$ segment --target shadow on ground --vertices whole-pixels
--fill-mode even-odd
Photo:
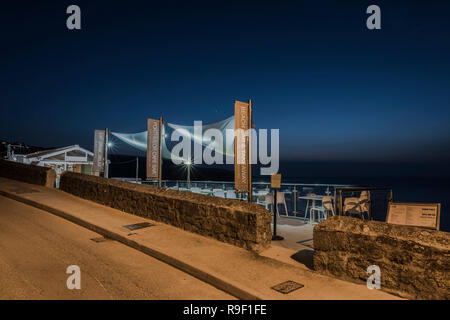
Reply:
[[[292,255],[291,258],[296,261],[303,264],[308,268],[312,270],[314,270],[313,261],[314,251],[312,250],[302,249],[304,250],[301,250]]]

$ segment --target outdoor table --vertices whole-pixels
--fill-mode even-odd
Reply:
[[[322,195],[314,195],[308,196],[309,195],[305,196],[300,196],[297,198],[307,200],[306,208],[305,210],[305,214],[304,218],[306,219],[306,216],[308,212],[310,201],[312,202],[312,206],[310,207],[316,207],[316,201],[322,201],[324,196]]]
[[[256,199],[256,203],[261,204],[265,204],[265,196],[271,192],[267,190],[259,190],[257,191],[253,191],[253,198]]]

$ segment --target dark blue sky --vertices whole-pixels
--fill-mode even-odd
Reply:
[[[44,146],[62,146],[76,143],[92,149],[94,129],[105,128],[121,132],[138,132],[146,129],[146,118],[163,116],[168,122],[186,124],[202,119],[205,123],[219,121],[233,114],[233,100],[254,99],[254,121],[258,128],[280,128],[282,159],[307,160],[450,162],[450,6],[443,1],[387,1],[297,1],[293,2],[233,1],[171,1],[167,4],[149,1],[74,1],[15,1],[13,5],[2,4],[1,21],[1,102],[0,138]],[[82,13],[82,31],[69,31],[66,27],[66,7],[71,4],[80,5]],[[366,29],[366,9],[371,3],[381,6],[382,29],[373,31]]]

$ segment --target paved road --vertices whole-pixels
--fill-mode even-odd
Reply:
[[[142,253],[112,240],[96,243],[90,239],[102,237],[100,235],[46,212],[0,196],[0,299],[234,299],[231,296],[183,272]],[[70,275],[65,273],[69,265],[78,265],[81,270],[81,290],[68,290],[66,283],[67,279]]]

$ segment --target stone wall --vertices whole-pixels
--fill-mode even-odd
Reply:
[[[314,229],[314,268],[318,271],[347,280],[360,281],[366,282],[368,278],[367,267],[371,265],[379,265],[381,272],[381,289],[407,298],[420,299],[450,299],[450,233],[421,228],[396,225],[375,221],[365,221],[356,218],[335,216],[317,225]]]
[[[38,166],[30,165],[9,161],[4,160],[0,160],[0,176],[7,178],[44,186],[49,187],[55,187],[56,175],[54,169]]]
[[[176,226],[183,229],[251,250],[260,251],[269,246],[271,238],[271,214],[261,206],[242,201],[220,198],[187,192],[155,187],[69,172],[61,174],[60,189],[73,195],[133,214]]]

